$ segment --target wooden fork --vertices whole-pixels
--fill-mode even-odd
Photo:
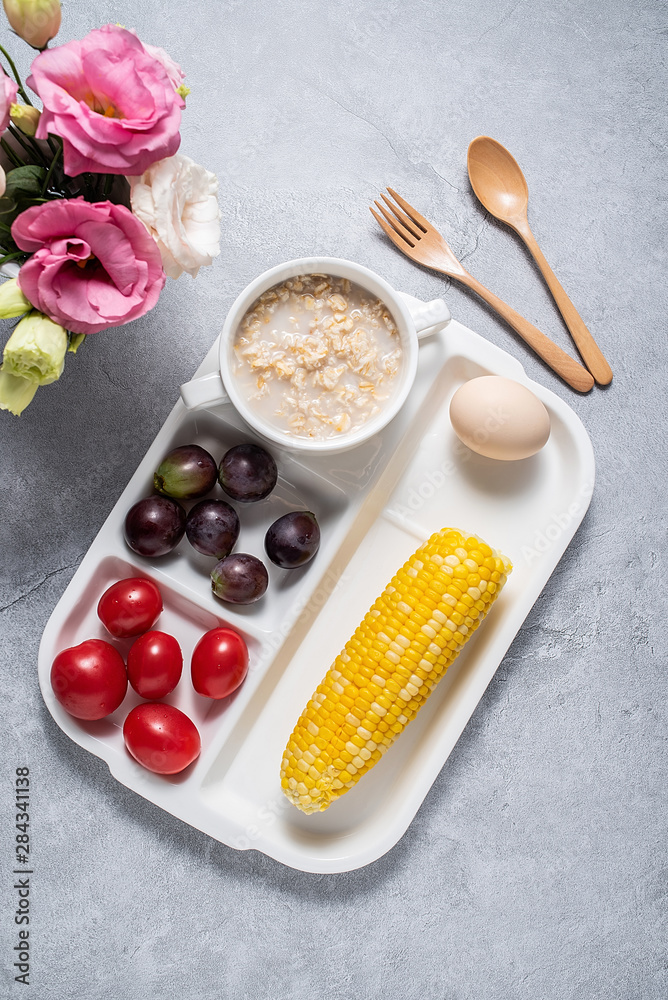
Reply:
[[[381,214],[369,208],[374,217],[386,234],[401,251],[414,261],[459,281],[474,291],[490,305],[525,341],[546,364],[568,384],[579,392],[587,392],[593,388],[594,380],[591,374],[534,326],[479,282],[462,266],[441,234],[407,202],[392,189],[388,187],[388,191],[394,201],[381,194],[385,207],[377,201],[373,202]]]

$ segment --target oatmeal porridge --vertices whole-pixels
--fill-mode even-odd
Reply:
[[[264,292],[245,313],[234,341],[234,373],[244,397],[257,414],[289,434],[304,438],[325,439],[358,429],[383,408],[398,386],[402,354],[399,332],[386,306],[370,292],[347,279],[320,274],[309,274],[289,279]]]

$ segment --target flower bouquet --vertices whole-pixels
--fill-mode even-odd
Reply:
[[[38,51],[26,82],[42,104],[41,110],[34,106],[6,49],[0,44],[0,142],[4,167],[0,165],[0,265],[7,278],[0,286],[0,318],[19,320],[4,348],[0,379],[0,408],[19,415],[31,401],[38,387],[54,382],[62,372],[67,351],[76,352],[88,335],[138,319],[155,305],[167,277],[177,278],[185,271],[194,276],[219,253],[219,214],[216,176],[179,152],[181,115],[188,92],[181,68],[161,49],[141,42],[134,32],[112,24],[92,31],[83,39],[48,49],[61,24],[60,0],[2,0],[13,31]]]

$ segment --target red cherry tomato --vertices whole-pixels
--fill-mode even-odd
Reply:
[[[112,636],[119,638],[125,638],[137,636],[151,628],[155,623],[163,609],[162,599],[157,586],[150,580],[143,578],[129,578],[117,582],[108,588],[99,601],[97,610],[98,616]]]
[[[105,640],[89,639],[76,646],[68,648],[58,653],[53,662],[50,677],[53,690],[57,700],[71,715],[83,720],[99,720],[117,709],[124,699],[127,688],[127,675],[124,662],[119,652]]]
[[[123,727],[123,734],[126,746],[131,755],[145,768],[159,774],[174,774],[180,772],[197,758],[201,749],[200,735],[194,723],[182,712],[173,706],[153,702],[139,704],[128,714]]]
[[[134,690],[144,698],[154,700],[162,699],[175,688],[181,676],[183,661],[182,651],[176,639],[167,633],[155,630],[146,632],[134,642],[128,653],[127,662],[128,679]]]
[[[245,678],[248,670],[249,655],[245,641],[235,630],[220,627],[207,632],[198,642],[193,652],[191,664],[192,683],[196,692],[207,697],[218,699],[226,697],[238,688]]]

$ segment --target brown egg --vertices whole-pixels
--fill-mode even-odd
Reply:
[[[475,378],[465,383],[455,392],[450,405],[450,418],[456,434],[465,445],[475,452],[486,457],[505,461],[523,459],[537,453],[547,442],[550,432],[550,420],[546,408],[533,392],[519,383],[504,377],[491,375]]]

